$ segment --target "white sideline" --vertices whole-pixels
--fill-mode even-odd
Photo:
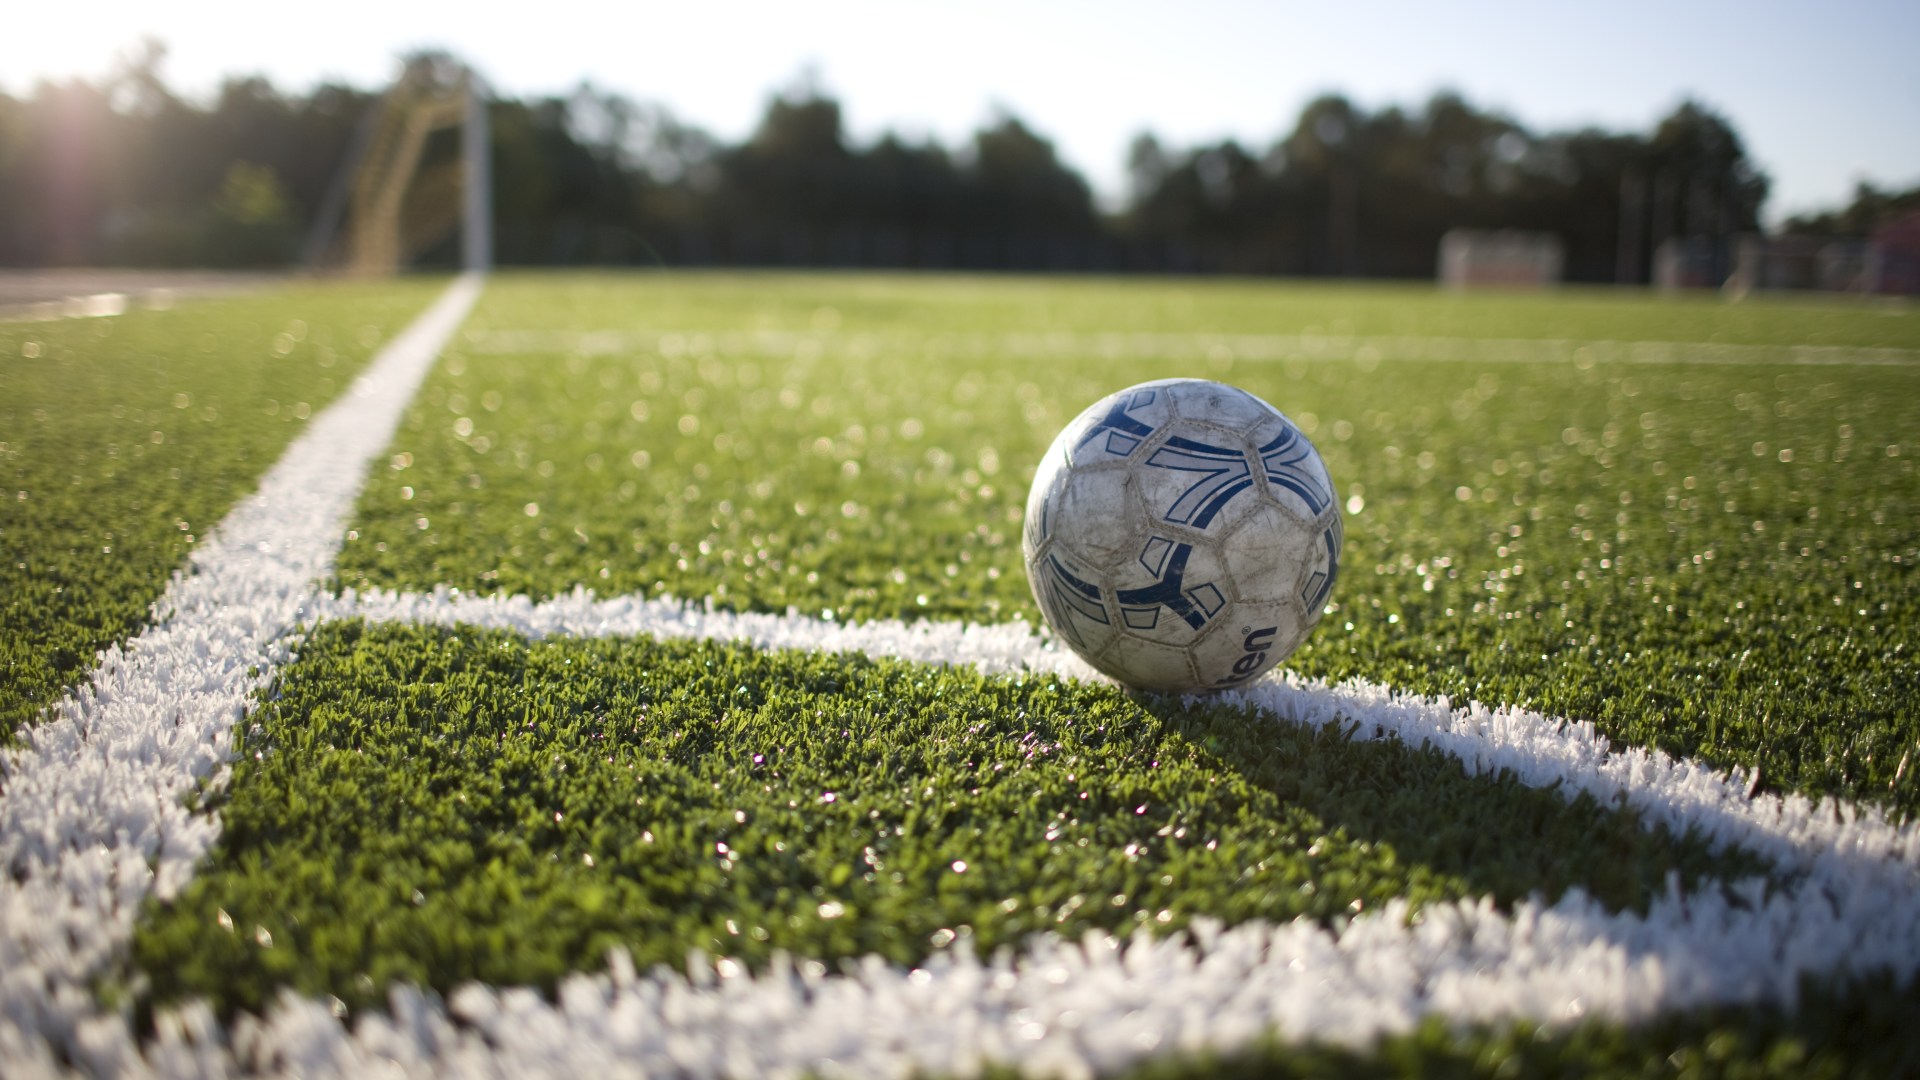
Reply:
[[[123,1017],[98,1014],[88,982],[116,964],[144,899],[171,895],[184,885],[220,833],[217,818],[188,811],[182,801],[198,785],[223,783],[234,729],[248,699],[286,655],[285,634],[297,627],[339,548],[342,523],[356,498],[371,458],[385,447],[407,402],[482,290],[480,276],[459,277],[410,327],[386,346],[343,396],[314,419],[263,479],[257,493],[230,512],[154,605],[153,625],[125,644],[105,651],[88,683],[24,733],[23,745],[0,752],[0,1008],[0,1057],[11,1074],[52,1067],[57,1051],[93,1073],[133,1072],[139,1061]]]
[[[13,1076],[55,1070],[60,1053],[94,1074],[218,1075],[238,1071],[354,1076],[401,1074],[901,1075],[917,1069],[964,1074],[995,1061],[1068,1076],[1118,1068],[1147,1055],[1185,1049],[1232,1050],[1267,1032],[1357,1044],[1436,1015],[1457,1021],[1594,1016],[1630,1021],[1705,1002],[1792,1001],[1801,973],[1920,970],[1920,835],[1867,808],[1770,796],[1748,801],[1741,777],[1637,749],[1615,753],[1589,728],[1514,709],[1459,708],[1358,682],[1332,686],[1272,677],[1238,694],[1239,701],[1292,722],[1349,726],[1357,738],[1393,736],[1455,755],[1471,773],[1508,768],[1527,781],[1633,806],[1646,816],[1771,858],[1788,883],[1769,897],[1760,886],[1657,899],[1646,917],[1608,913],[1580,893],[1502,914],[1482,901],[1428,908],[1409,926],[1401,904],[1330,932],[1308,923],[1207,927],[1164,942],[1038,939],[986,962],[960,955],[908,972],[871,958],[836,976],[802,957],[751,977],[727,961],[641,975],[618,953],[606,973],[569,977],[552,1005],[526,989],[462,988],[445,1003],[406,987],[392,988],[390,1012],[341,1024],[323,1003],[287,995],[267,1015],[222,1031],[199,1003],[160,1015],[154,1041],[137,1045],[124,1016],[98,1012],[87,981],[117,963],[142,898],[177,891],[218,835],[218,821],[180,805],[197,783],[219,783],[246,699],[288,655],[287,634],[299,623],[340,617],[500,626],[528,634],[656,634],[975,665],[991,673],[1038,669],[1083,677],[1087,670],[1020,624],[992,627],[884,622],[848,626],[789,615],[737,615],[665,601],[572,594],[545,603],[454,594],[319,595],[369,458],[380,451],[438,347],[479,292],[479,279],[466,277],[374,362],[348,403],[325,411],[167,591],[153,628],[104,658],[94,680],[0,763],[0,1058]]]

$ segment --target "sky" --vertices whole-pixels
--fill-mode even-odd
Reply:
[[[293,5],[108,0],[60,4],[29,0],[9,14],[0,89],[27,94],[38,80],[102,76],[147,36],[168,46],[162,73],[177,92],[207,96],[225,77],[259,74],[292,91],[329,79],[375,89],[393,78],[402,54],[423,47],[444,47],[472,64],[503,94],[526,97],[565,93],[583,81],[654,104],[728,142],[750,135],[771,97],[811,73],[842,105],[853,139],[865,143],[888,131],[958,146],[1003,109],[1045,136],[1110,206],[1125,197],[1125,150],[1142,130],[1177,148],[1231,137],[1259,150],[1289,130],[1303,105],[1321,92],[1342,92],[1364,107],[1420,106],[1437,91],[1451,90],[1540,132],[1588,126],[1643,133],[1688,97],[1727,116],[1773,184],[1767,219],[1845,204],[1860,179],[1899,189],[1920,184],[1920,4],[1909,0],[1678,0],[1595,3],[1399,0],[1318,3],[1193,0],[1178,4],[1117,0],[814,0],[598,4],[567,0],[487,6],[438,0],[334,0],[295,22]]]

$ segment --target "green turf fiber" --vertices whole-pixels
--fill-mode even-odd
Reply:
[[[527,641],[509,633],[340,623],[318,627],[253,718],[228,793],[217,797],[224,828],[215,859],[172,904],[149,911],[132,950],[159,1000],[202,995],[222,1010],[261,1008],[282,985],[368,1007],[398,978],[448,991],[469,980],[550,987],[567,972],[600,968],[610,947],[627,947],[638,963],[682,967],[694,948],[761,966],[775,950],[826,963],[873,954],[912,964],[966,936],[982,955],[1041,931],[1180,929],[1192,918],[1338,921],[1396,899],[1553,897],[1578,884],[1615,908],[1640,908],[1676,873],[1690,890],[1764,869],[1746,855],[1708,856],[1698,841],[1647,828],[1637,816],[1504,779],[1471,779],[1447,756],[1274,723],[1224,709],[1132,698],[1108,686],[711,644],[614,639]]]
[[[1811,984],[1796,1010],[1720,1008],[1673,1015],[1633,1028],[1590,1022],[1563,1029],[1524,1023],[1506,1027],[1457,1030],[1431,1019],[1411,1033],[1388,1037],[1364,1053],[1321,1045],[1268,1040],[1233,1054],[1167,1055],[1122,1075],[1128,1080],[1167,1080],[1178,1077],[1207,1077],[1216,1080],[1316,1080],[1401,1077],[1734,1078],[1741,1080],[1830,1080],[1902,1077],[1920,1074],[1920,1046],[1911,1037],[1911,1018],[1920,1008],[1920,985],[1897,986],[1881,977],[1845,988]],[[1017,1074],[1004,1069],[991,1075],[1008,1078]]]
[[[379,343],[403,327],[441,285],[437,282],[307,286],[96,319],[41,323],[0,323],[0,744],[88,671],[101,649],[138,631],[174,570],[278,456],[308,418],[345,388]]]
[[[1219,333],[1451,336],[1920,348],[1920,315],[1909,308],[1832,301],[1657,300],[1629,292],[1451,296],[1426,288],[1196,282],[741,275],[501,278],[413,410],[365,495],[339,571],[342,585],[519,592],[645,592],[838,617],[1037,618],[1019,561],[1017,528],[1031,468],[1060,425],[1102,394],[1147,378],[1195,374],[1239,383],[1291,413],[1319,444],[1351,509],[1343,574],[1322,629],[1290,663],[1300,671],[1590,718],[1616,740],[1762,769],[1762,787],[1869,799],[1910,815],[1920,804],[1916,561],[1920,561],[1920,364],[1844,365],[1433,362],[1382,354],[1320,362],[1235,360]],[[1208,361],[1112,360],[1087,351],[1086,336],[1112,331],[1164,334]],[[995,348],[1009,335],[1066,335],[1045,359]]]

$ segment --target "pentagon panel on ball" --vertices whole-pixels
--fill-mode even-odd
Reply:
[[[1043,457],[1029,495],[1022,550],[1035,600],[1055,634],[1082,658],[1122,683],[1144,690],[1180,692],[1237,686],[1254,678],[1293,653],[1319,621],[1338,573],[1342,534],[1335,486],[1308,437],[1278,410],[1241,389],[1207,380],[1169,379],[1132,386],[1095,403],[1066,426]]]

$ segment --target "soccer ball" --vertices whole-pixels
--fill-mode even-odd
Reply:
[[[1171,379],[1139,384],[1096,402],[1060,432],[1038,467],[1027,502],[1023,549],[1030,587],[1052,631],[1091,665],[1133,688],[1171,693],[1244,685],[1292,653],[1318,623],[1337,576],[1343,533],[1335,489],[1316,448],[1285,415],[1242,389],[1207,380]]]

